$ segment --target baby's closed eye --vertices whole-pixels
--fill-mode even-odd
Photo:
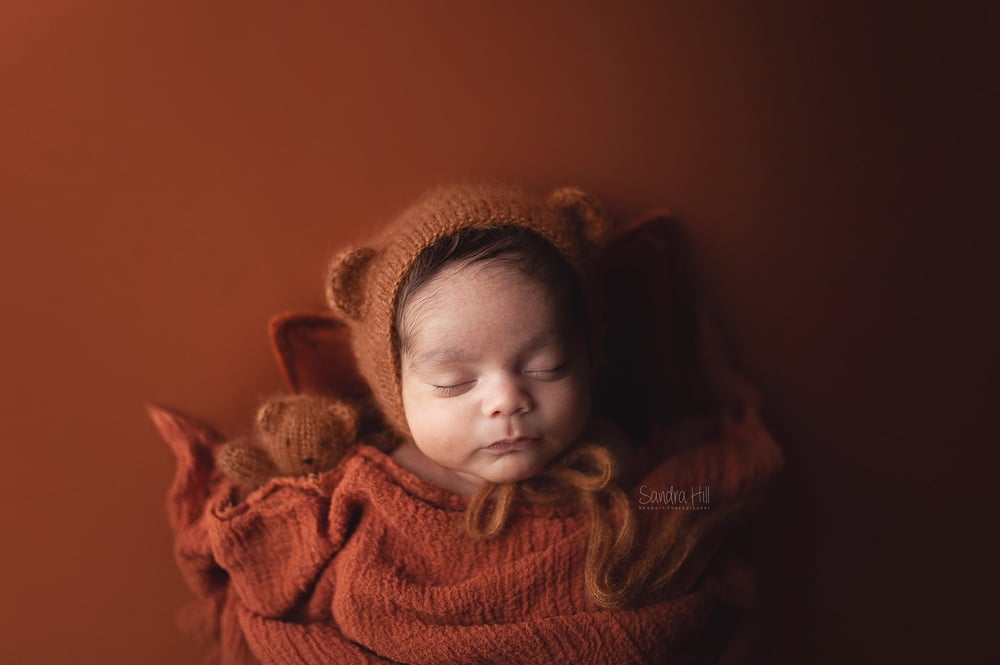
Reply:
[[[466,381],[450,381],[439,384],[435,383],[429,384],[435,394],[447,396],[457,395],[470,389],[475,382],[474,380],[468,380]]]
[[[553,380],[563,377],[567,372],[569,365],[569,361],[555,364],[548,366],[543,366],[525,370],[525,374],[535,379],[548,380]]]

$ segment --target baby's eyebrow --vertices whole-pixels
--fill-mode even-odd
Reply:
[[[466,360],[467,356],[463,350],[456,348],[438,348],[423,353],[411,359],[409,363],[411,367],[434,365],[444,365],[462,362]]]
[[[456,347],[444,347],[429,350],[414,357],[408,361],[411,368],[432,366],[442,366],[461,363],[469,360],[469,356],[464,349]],[[525,344],[525,348],[531,350],[563,341],[564,337],[558,330],[546,330],[533,337]]]

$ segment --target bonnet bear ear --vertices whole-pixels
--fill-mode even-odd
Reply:
[[[611,231],[612,224],[609,216],[603,205],[594,197],[577,187],[568,186],[555,189],[546,196],[546,203],[559,211],[565,219],[579,231],[584,241],[591,247],[599,247],[605,243]]]
[[[377,251],[369,247],[355,247],[344,250],[334,257],[329,268],[326,289],[327,301],[331,308],[347,319],[357,322],[361,317],[366,297],[365,290],[365,278],[372,261],[377,256]]]

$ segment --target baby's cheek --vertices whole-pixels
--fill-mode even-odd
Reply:
[[[558,419],[559,429],[568,440],[574,440],[580,436],[588,423],[590,415],[590,394],[587,383],[583,381],[578,381],[568,385],[561,397]]]
[[[447,432],[450,419],[448,411],[436,404],[434,399],[413,399],[404,401],[404,410],[410,430],[411,436],[418,445],[439,438]]]

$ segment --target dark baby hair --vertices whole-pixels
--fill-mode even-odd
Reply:
[[[393,345],[396,354],[397,366],[412,337],[405,315],[406,307],[413,295],[444,268],[449,265],[461,263],[501,263],[551,289],[558,303],[563,307],[568,322],[590,343],[590,329],[583,291],[573,270],[564,258],[547,240],[526,228],[507,225],[466,228],[433,242],[422,250],[411,265],[398,292],[394,308]]]

